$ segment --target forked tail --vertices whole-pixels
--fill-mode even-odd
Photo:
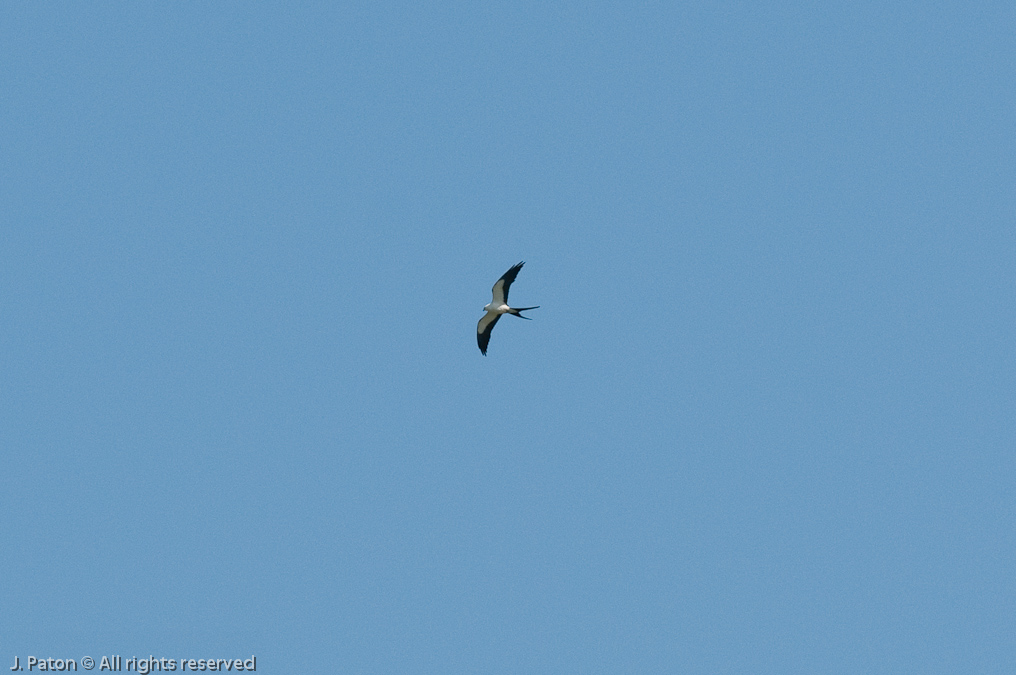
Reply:
[[[529,310],[539,308],[539,306],[532,306],[534,307],[514,308],[509,308],[509,313],[520,318],[531,320],[531,317],[521,316],[520,312]]]

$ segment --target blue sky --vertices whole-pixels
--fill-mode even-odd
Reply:
[[[1010,2],[224,3],[7,3],[0,11],[0,537],[0,658],[135,656],[257,659],[260,672],[441,673],[1009,673],[1016,658],[1016,535],[1014,531],[1016,256],[1016,10]],[[517,260],[528,261],[511,291],[514,303],[541,306],[530,321],[501,320],[484,359],[474,333],[493,282]]]

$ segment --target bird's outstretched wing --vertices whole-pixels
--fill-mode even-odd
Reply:
[[[507,304],[510,286],[517,276],[519,271],[525,263],[522,261],[510,268],[494,285],[492,289],[493,299],[493,304]]]
[[[491,333],[494,326],[497,322],[501,315],[495,312],[487,312],[479,321],[477,327],[477,340],[480,351],[485,356]]]

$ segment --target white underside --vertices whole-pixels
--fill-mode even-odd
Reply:
[[[492,311],[488,311],[479,321],[477,327],[477,332],[482,333],[486,331],[492,322],[500,316],[500,313]]]

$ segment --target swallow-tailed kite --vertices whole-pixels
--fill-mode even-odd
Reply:
[[[477,340],[480,351],[485,356],[493,327],[497,322],[501,315],[507,313],[525,319],[530,317],[521,316],[520,312],[540,307],[539,306],[519,308],[512,308],[507,305],[508,296],[510,287],[525,262],[520,262],[508,270],[494,285],[492,289],[493,298],[491,302],[483,308],[487,313],[479,320],[477,327]]]

